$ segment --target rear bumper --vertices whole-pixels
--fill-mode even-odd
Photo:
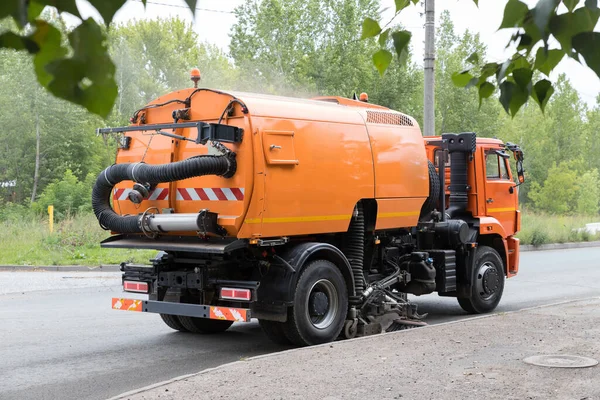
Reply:
[[[121,298],[112,298],[112,308],[116,310],[157,313],[184,316],[241,322],[250,322],[251,318],[251,314],[250,309],[237,308],[231,307],[189,304],[177,303],[162,301],[145,300]]]

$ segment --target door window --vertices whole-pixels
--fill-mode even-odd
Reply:
[[[488,179],[500,179],[499,156],[495,153],[486,153],[486,175]]]

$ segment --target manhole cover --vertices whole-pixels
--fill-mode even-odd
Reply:
[[[555,368],[579,368],[592,367],[597,365],[598,361],[594,359],[586,357],[570,355],[541,355],[539,356],[532,356],[524,359],[524,362],[532,365]]]

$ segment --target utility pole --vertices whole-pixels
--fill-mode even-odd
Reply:
[[[434,72],[435,58],[435,0],[425,0],[425,40],[424,63],[424,123],[423,132],[424,136],[435,136],[435,119],[434,108],[435,104],[434,100],[435,78]]]

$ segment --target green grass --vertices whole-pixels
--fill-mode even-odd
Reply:
[[[535,213],[525,210],[522,215],[521,230],[516,236],[521,240],[521,244],[532,244],[537,246],[542,244],[555,243],[580,242],[600,240],[599,234],[592,235],[585,231],[579,232],[578,229],[585,227],[586,223],[600,222],[600,217],[596,216],[561,216],[539,213]]]
[[[110,235],[100,228],[94,214],[86,214],[72,217],[56,223],[54,233],[49,234],[48,221],[35,217],[28,217],[0,222],[0,265],[27,265],[38,266],[61,265],[73,265],[96,266],[110,264],[118,264],[124,261],[140,263],[145,263],[157,253],[151,250],[101,249],[99,243]]]
[[[146,263],[157,253],[151,250],[101,249],[99,243],[110,235],[100,228],[94,214],[85,214],[65,219],[56,223],[54,233],[49,233],[47,220],[33,216],[13,217],[0,223],[0,265],[30,265],[34,266],[73,265],[96,266],[124,262]],[[557,216],[526,211],[523,212],[521,230],[517,236],[521,239],[521,243],[538,245],[550,243],[561,243],[600,240],[600,236],[576,231],[587,223],[600,221],[599,217],[571,216]]]

